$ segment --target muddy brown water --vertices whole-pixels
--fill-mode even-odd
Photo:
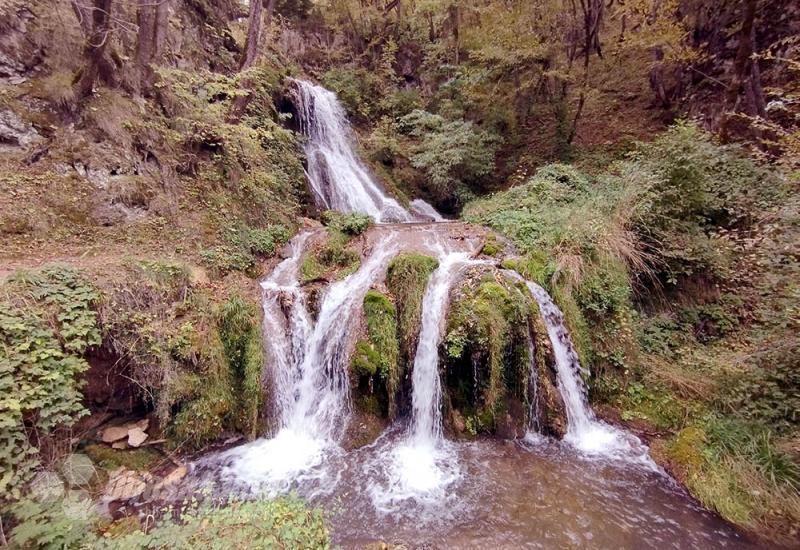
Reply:
[[[372,445],[355,451],[332,453],[318,472],[284,488],[308,499],[310,503],[325,510],[335,545],[345,549],[361,549],[378,542],[401,545],[409,549],[617,548],[622,549],[663,548],[736,549],[761,547],[719,517],[701,508],[670,476],[643,465],[583,456],[564,443],[548,440],[533,444],[492,439],[455,443],[453,457],[458,463],[461,475],[437,502],[402,501],[390,511],[378,511],[370,495],[383,480],[380,458],[403,434],[396,426]],[[194,486],[212,484],[216,495],[237,494],[246,498],[256,496],[257,490],[238,486],[220,474],[224,461],[210,457],[190,474]]]
[[[483,440],[457,446],[462,475],[439,506],[420,508],[410,501],[401,511],[387,514],[377,513],[364,495],[365,481],[351,478],[354,472],[344,471],[339,485],[343,490],[317,501],[332,510],[330,517],[335,542],[345,548],[360,548],[374,540],[405,545],[410,548],[451,548],[470,549],[503,548],[756,548],[754,544],[721,519],[702,509],[667,475],[634,465],[580,457],[572,450],[557,442],[544,442],[534,446],[494,440]]]

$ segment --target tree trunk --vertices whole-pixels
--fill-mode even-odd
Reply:
[[[135,59],[139,80],[137,84],[139,91],[147,91],[151,89],[155,81],[155,72],[152,65],[159,59],[162,51],[168,25],[168,18],[169,0],[139,0],[139,5],[137,13],[138,32]]]
[[[244,54],[241,63],[240,71],[245,71],[254,65],[258,56],[258,48],[260,40],[262,23],[261,18],[263,5],[262,0],[250,0],[249,24]],[[240,95],[235,98],[229,114],[229,120],[232,122],[238,121],[243,114],[251,98],[251,94]],[[269,26],[275,6],[275,0],[268,0],[266,20],[266,25]],[[241,83],[242,88],[247,89],[251,87],[252,83],[249,78],[244,78]]]
[[[257,57],[258,47],[260,40],[262,22],[263,0],[250,0],[248,23],[248,29],[243,56],[240,62],[240,70],[245,70],[251,67],[254,63]],[[274,6],[274,0],[270,0],[270,4]]]
[[[724,106],[720,128],[720,137],[723,142],[728,142],[731,137],[731,125],[734,118],[734,113],[739,108],[741,92],[746,92],[746,88],[752,86],[752,77],[753,73],[752,62],[752,56],[754,52],[754,25],[757,6],[757,0],[742,0],[743,5],[742,22],[737,53],[734,62],[732,79],[726,91]]]
[[[112,0],[94,0],[92,10],[92,23],[91,32],[86,41],[84,52],[86,63],[75,84],[75,94],[77,99],[83,99],[92,93],[93,87],[98,78],[107,82],[112,82],[114,69],[111,63],[104,57],[111,33],[110,20],[112,4]]]

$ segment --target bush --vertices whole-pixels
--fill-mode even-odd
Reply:
[[[473,187],[478,186],[484,178],[493,172],[495,167],[494,156],[500,141],[499,137],[475,126],[472,122],[461,120],[449,121],[442,116],[419,110],[415,110],[400,119],[399,127],[401,131],[414,139],[415,143],[411,150],[410,160],[412,165],[424,173],[432,191],[440,199],[448,198],[456,188],[462,185]]]
[[[183,549],[215,547],[223,541],[232,547],[245,549],[286,548],[326,549],[330,547],[329,533],[322,512],[317,509],[310,509],[294,495],[273,500],[251,501],[231,500],[221,505],[188,503],[179,511],[168,508],[157,524],[146,532],[141,531],[137,521],[118,530],[112,523],[102,535],[98,511],[91,501],[71,496],[64,500],[41,502],[26,500],[14,507],[12,511],[18,523],[11,532],[12,545],[53,550],[68,548],[82,548],[132,550],[147,548],[168,548]],[[179,521],[172,521],[172,517],[179,517]]]
[[[9,301],[0,303],[0,493],[5,498],[19,498],[23,486],[39,463],[40,458],[38,445],[44,444],[61,427],[68,426],[87,413],[82,403],[80,375],[90,367],[82,356],[88,349],[100,343],[100,333],[94,308],[100,297],[99,292],[77,272],[69,268],[49,267],[37,272],[16,274],[3,286]],[[35,433],[35,437],[29,438],[29,431]]]
[[[374,224],[374,219],[369,215],[357,213],[343,213],[331,210],[326,210],[321,216],[323,224],[327,226],[330,230],[338,231],[350,236],[356,236],[363,233]]]

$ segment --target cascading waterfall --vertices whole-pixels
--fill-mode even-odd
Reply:
[[[395,200],[384,193],[355,153],[350,143],[351,133],[345,112],[334,93],[320,86],[301,80],[294,80],[294,91],[301,128],[308,138],[305,147],[307,159],[307,177],[317,200],[322,207],[343,212],[358,212],[370,215],[378,222],[411,222],[415,218]]]
[[[579,360],[566,327],[563,314],[547,292],[539,285],[531,281],[524,281],[539,306],[542,318],[552,345],[556,363],[558,388],[566,409],[568,425],[565,441],[582,451],[591,454],[614,456],[640,462],[650,467],[656,467],[649,457],[647,449],[634,435],[597,420],[589,405]]]
[[[327,451],[335,448],[349,417],[349,387],[346,369],[350,339],[349,330],[367,291],[384,270],[389,259],[397,251],[390,233],[355,273],[330,286],[322,302],[316,324],[311,329],[301,292],[292,293],[297,286],[297,264],[305,237],[292,244],[297,250],[276,269],[279,273],[265,281],[265,327],[277,329],[266,338],[276,375],[276,390],[281,426],[275,437],[256,441],[228,451],[227,456],[230,460],[223,474],[249,486],[275,490],[282,490],[292,481],[305,475],[322,476],[324,472],[308,473],[322,462]],[[296,298],[286,307],[279,307],[280,297],[288,294]],[[292,278],[290,283],[281,285],[274,281],[278,277]]]
[[[414,499],[423,504],[437,504],[445,501],[444,489],[461,476],[453,446],[442,436],[441,397],[441,382],[439,372],[439,345],[442,335],[450,290],[460,271],[466,265],[483,263],[472,259],[466,252],[440,253],[438,268],[432,273],[423,297],[420,333],[412,370],[412,416],[408,432],[400,442],[383,453],[380,461],[389,478],[386,486],[373,485],[371,491],[373,502],[378,510],[391,511],[408,499]]]

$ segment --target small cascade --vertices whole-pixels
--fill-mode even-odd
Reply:
[[[307,158],[307,176],[316,199],[321,207],[342,212],[358,212],[370,215],[378,222],[403,222],[414,221],[414,217],[395,200],[388,196],[375,181],[353,150],[351,143],[352,136],[345,112],[334,93],[320,86],[301,80],[293,80],[295,98],[301,128],[308,138],[304,148]]]
[[[421,199],[415,199],[410,202],[409,207],[412,214],[421,221],[440,222],[447,221],[435,209],[433,206]]]
[[[228,462],[223,475],[251,487],[277,491],[284,489],[294,480],[307,476],[321,478],[326,472],[309,472],[322,463],[327,452],[335,448],[349,418],[349,388],[347,372],[348,352],[352,335],[350,329],[368,289],[377,280],[396,251],[392,234],[388,233],[372,255],[365,261],[357,272],[330,286],[323,299],[317,321],[312,328],[297,281],[297,265],[307,236],[298,237],[292,244],[292,255],[278,266],[272,276],[263,283],[265,290],[265,331],[276,382],[276,405],[279,410],[281,428],[273,438],[259,440],[226,452]],[[281,300],[289,302],[282,308]]]
[[[539,385],[539,380],[538,365],[536,359],[536,345],[533,330],[529,323],[528,330],[528,346],[529,366],[528,393],[529,405],[528,412],[527,437],[530,438],[535,434],[541,434],[541,414],[538,391]]]
[[[428,282],[423,299],[420,332],[412,373],[412,417],[408,431],[401,441],[380,455],[381,466],[368,465],[368,469],[383,469],[388,477],[388,486],[372,485],[371,495],[376,508],[383,511],[391,511],[408,499],[413,499],[422,504],[440,505],[446,501],[445,489],[461,476],[453,445],[445,440],[442,433],[441,399],[442,395],[439,368],[439,347],[442,337],[450,290],[461,269],[467,265],[482,262],[470,259],[470,254],[463,252],[443,253],[439,256],[439,265]]]
[[[311,322],[306,308],[305,297],[300,287],[298,279],[299,264],[307,241],[311,233],[303,232],[294,237],[289,245],[290,253],[261,284],[263,291],[264,333],[268,338],[269,370],[269,377],[274,383],[275,389],[274,396],[275,412],[279,414],[288,409],[293,396],[290,392],[284,392],[283,389],[291,387],[293,376],[293,366],[302,363],[305,353],[305,346],[311,332]]]
[[[589,405],[580,363],[567,329],[563,314],[544,288],[531,281],[525,281],[527,287],[537,302],[553,348],[557,372],[558,388],[566,409],[568,425],[565,441],[579,450],[589,454],[610,456],[637,462],[655,469],[655,465],[649,457],[646,446],[633,435],[596,419]]]

